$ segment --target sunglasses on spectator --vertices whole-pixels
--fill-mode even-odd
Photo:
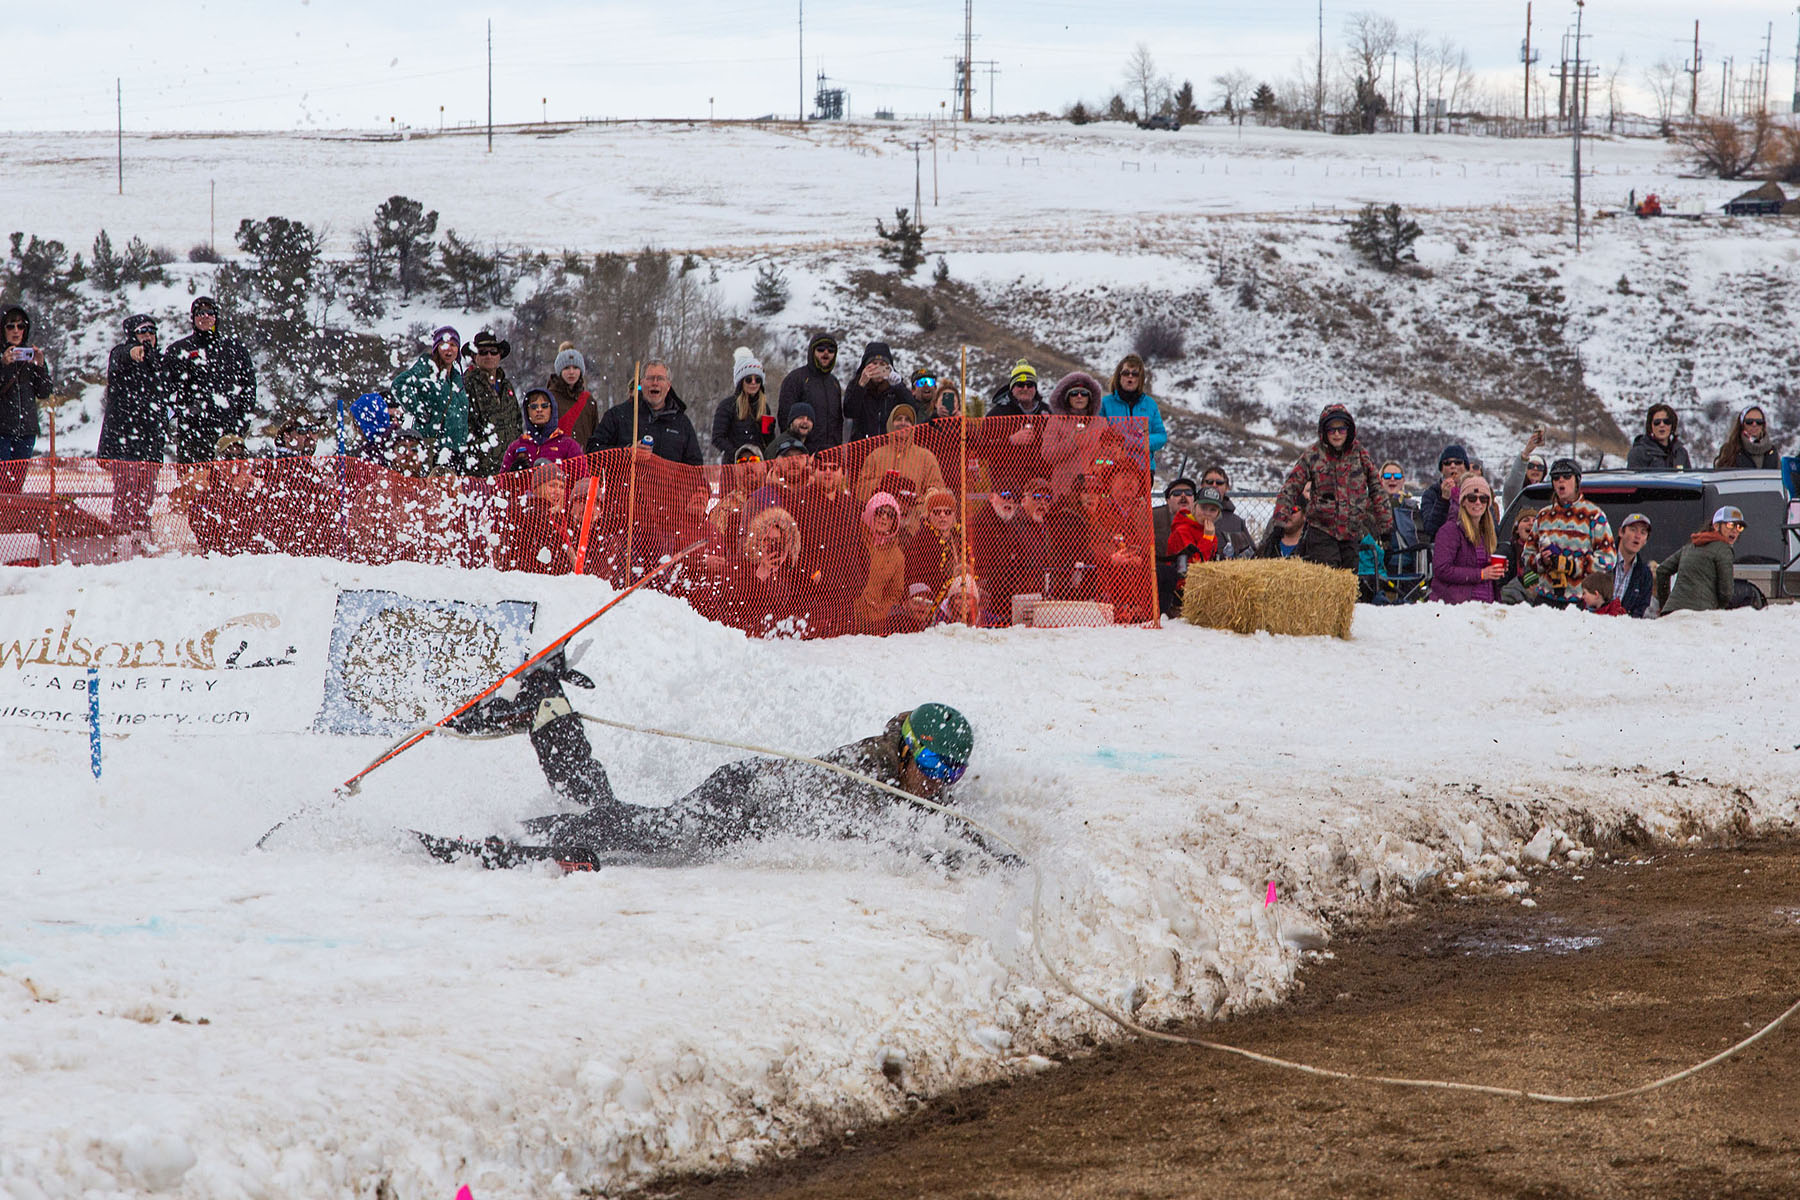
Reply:
[[[1010,490],[1001,490],[994,493],[1004,500],[1011,501],[1017,499],[1017,493]]]
[[[1659,417],[1651,419],[1650,423],[1651,427],[1672,427],[1673,422],[1667,418]]]
[[[477,347],[474,352],[476,357],[499,356],[500,352],[498,348],[487,348]]]
[[[954,516],[956,510],[952,507],[939,505],[941,506],[934,506],[929,509],[929,514],[933,516],[942,515],[949,515]]]
[[[1169,491],[1167,494],[1170,499],[1181,498],[1194,498],[1196,494],[1194,490],[1186,488],[1176,488]]]
[[[1120,377],[1138,377],[1142,373],[1136,368],[1127,367],[1121,369],[1119,373]]]
[[[1013,382],[1011,386],[1013,390],[1035,390],[1037,386],[1034,381],[1025,380]]]
[[[1485,506],[1491,502],[1491,498],[1488,494],[1476,493],[1463,497],[1462,502],[1468,505]]]
[[[737,457],[735,461],[738,465],[749,463],[759,463],[763,461],[760,455],[747,453]]]
[[[913,381],[914,386],[933,387],[937,386],[937,379],[933,376],[928,375],[919,377]]]
[[[1066,395],[1069,399],[1077,397],[1088,398],[1092,398],[1092,393],[1089,389],[1082,387],[1075,387],[1068,389]]]
[[[26,323],[19,321],[10,321],[5,323],[4,329],[23,329],[27,328]]]
[[[1385,480],[1393,480],[1398,481],[1404,478],[1403,473],[1393,472],[1383,472],[1381,478]]]
[[[1098,467],[1109,467],[1115,465],[1114,460],[1107,458],[1096,458],[1092,460],[1092,465]]]
[[[1347,434],[1349,431],[1349,425],[1341,423],[1333,423],[1326,426],[1325,431],[1327,435],[1334,433],[1343,433]]]
[[[1054,498],[1053,494],[1049,492],[1040,490],[1029,493],[1029,498],[1038,501],[1048,502]]]
[[[1562,471],[1552,472],[1550,476],[1551,480],[1575,479],[1574,472]]]
[[[1743,426],[1761,428],[1766,427],[1766,421],[1762,418],[1745,418],[1742,422]]]
[[[1223,489],[1228,486],[1228,481],[1221,478],[1219,479],[1203,479],[1202,484],[1203,486]]]
[[[1441,463],[1440,467],[1448,467],[1467,468],[1468,464],[1465,460],[1457,459],[1449,459]]]
[[[1723,524],[1728,528],[1742,531],[1746,526],[1744,522],[1739,521],[1723,522]]]

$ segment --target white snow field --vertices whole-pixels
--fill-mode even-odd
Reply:
[[[887,849],[844,843],[766,844],[705,868],[487,871],[431,862],[399,829],[486,834],[553,805],[525,741],[426,743],[371,778],[361,797],[329,806],[332,786],[372,758],[386,739],[310,733],[338,593],[372,587],[424,600],[536,601],[535,646],[600,606],[608,591],[593,581],[262,558],[0,571],[0,711],[8,767],[0,815],[0,1195],[20,1199],[162,1195],[192,1199],[450,1196],[465,1183],[479,1200],[605,1194],[659,1172],[742,1162],[902,1110],[913,1095],[1045,1066],[1044,1057],[1117,1032],[1053,982],[1030,953],[1034,935],[1078,983],[1157,1022],[1274,1001],[1324,928],[1426,886],[1509,891],[1524,847],[1579,870],[1593,841],[1629,828],[1674,841],[1792,828],[1800,809],[1800,750],[1783,692],[1800,647],[1800,608],[1671,617],[1654,624],[1474,605],[1359,611],[1352,641],[1236,636],[1179,625],[1158,630],[968,631],[809,643],[750,641],[657,594],[636,594],[594,626],[581,708],[628,721],[814,752],[877,730],[891,713],[933,697],[964,708],[979,739],[961,803],[1008,833],[1048,875],[1043,929],[1031,928],[1029,871],[946,871]],[[589,726],[624,797],[661,804],[700,780],[727,752]],[[74,686],[100,657],[103,771],[95,780]],[[259,852],[251,844],[284,813],[318,804]],[[177,722],[217,698],[243,719]],[[401,662],[361,682],[426,684]],[[239,630],[254,650],[220,665]]]
[[[724,253],[875,245],[873,221],[915,201],[915,159],[909,143],[930,138],[932,127],[915,122],[737,125],[668,122],[566,127],[497,135],[492,156],[473,134],[381,142],[349,134],[171,134],[126,138],[123,195],[118,195],[114,138],[99,133],[0,133],[8,227],[64,240],[72,251],[87,248],[100,228],[184,252],[207,239],[216,194],[217,244],[229,254],[238,219],[278,214],[326,228],[328,250],[345,254],[381,202],[397,192],[422,201],[463,236],[546,250],[629,251],[645,246]],[[1171,134],[1122,126],[1050,123],[938,128],[935,173],[928,140],[917,164],[922,207],[936,250],[1037,250],[1163,248],[1206,235],[1205,216],[1360,208],[1368,201],[1483,211],[1569,205],[1572,167],[1568,140],[1397,135],[1338,137],[1284,130],[1208,125]],[[1588,140],[1583,157],[1587,204],[1622,206],[1630,190],[1659,192],[1667,204],[1698,212],[1746,189],[1742,184],[1687,179],[1665,143],[1644,139]]]

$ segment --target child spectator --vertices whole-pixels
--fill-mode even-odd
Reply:
[[[1599,615],[1615,616],[1627,614],[1622,603],[1614,597],[1612,575],[1604,570],[1591,573],[1583,582],[1581,589],[1581,605],[1586,611]]]

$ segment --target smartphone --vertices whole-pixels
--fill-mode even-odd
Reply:
[[[21,346],[16,348],[16,352],[15,361],[27,362],[31,362],[35,360],[35,348]]]

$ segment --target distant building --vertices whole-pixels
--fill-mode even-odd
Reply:
[[[1796,205],[1788,199],[1779,185],[1772,180],[1729,201],[1723,206],[1727,216],[1761,216],[1796,215]]]

